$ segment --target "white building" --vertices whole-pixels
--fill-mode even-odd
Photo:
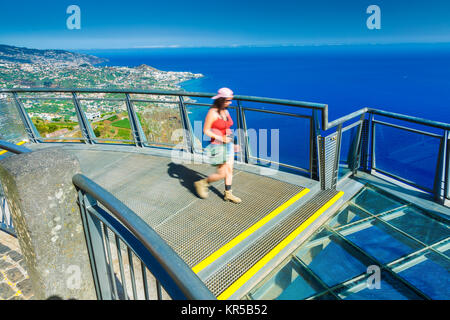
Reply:
[[[99,119],[101,117],[100,112],[91,112],[93,113],[86,112],[85,114],[88,120],[92,120]]]

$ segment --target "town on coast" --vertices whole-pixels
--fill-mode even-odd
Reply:
[[[124,89],[122,88],[149,90],[182,90],[180,84],[185,81],[204,77],[201,73],[162,71],[144,64],[136,67],[112,66],[103,66],[107,59],[61,50],[40,50],[0,45],[0,88],[29,87],[70,88]],[[42,94],[35,98],[30,94],[21,100],[33,123],[42,137],[51,138],[82,138],[72,98],[67,94],[59,93],[50,93],[43,96],[50,99],[44,100]],[[81,106],[92,126],[97,139],[133,140],[125,102],[117,99],[124,98],[124,94],[103,93],[78,94]],[[180,118],[176,97],[155,95],[151,98],[159,103],[150,103],[138,102],[134,104],[141,126],[149,140],[165,143],[171,143],[170,139],[173,131],[179,128]],[[0,100],[6,106],[11,97],[0,93]],[[7,119],[0,119],[0,123],[8,123]],[[101,100],[110,98],[118,101]],[[139,94],[132,97],[139,100]],[[7,112],[2,112],[4,118]]]

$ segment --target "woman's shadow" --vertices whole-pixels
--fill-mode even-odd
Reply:
[[[197,193],[194,186],[194,182],[207,177],[205,175],[194,170],[188,168],[183,165],[178,164],[171,162],[168,165],[168,173],[171,178],[175,178],[179,180],[180,184],[188,190],[197,197],[198,197]],[[214,187],[210,185],[210,190],[217,194],[218,196],[222,197],[223,195]]]

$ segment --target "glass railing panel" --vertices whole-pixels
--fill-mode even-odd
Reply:
[[[433,190],[439,151],[440,139],[422,134],[388,126],[377,123],[375,127],[375,168],[381,170],[407,180],[417,185],[425,188],[429,190]]]
[[[183,127],[181,118],[179,104],[175,102],[169,103],[155,103],[133,102],[134,108],[145,136],[147,140],[147,144],[153,146],[172,147],[183,144],[183,137],[182,133]]]
[[[354,161],[354,155],[355,144],[357,144],[357,135],[359,126],[355,126],[342,132],[340,155],[339,165],[338,178],[340,178],[346,174],[350,171],[349,165]]]
[[[133,143],[133,134],[131,130],[131,127],[125,102],[115,102],[110,102],[106,105],[101,105],[98,109],[92,108],[87,108],[83,110],[85,113],[86,117],[90,123],[95,136],[98,140],[99,143]],[[80,103],[84,106],[83,102]]]
[[[209,107],[213,105],[214,101],[213,99],[209,98],[200,97],[182,96],[183,100],[183,101],[186,105],[195,104],[200,104],[204,106]],[[232,103],[232,105],[236,105],[236,101],[234,100]]]
[[[134,108],[144,135],[146,140],[146,145],[169,148],[185,148],[185,142],[183,139],[183,123],[180,111],[180,97],[176,95],[139,94],[130,94],[130,100]],[[183,97],[183,100],[191,102],[192,100],[188,97]]]
[[[201,153],[203,149],[209,144],[210,138],[203,133],[203,128],[205,119],[210,107],[205,106],[196,106],[186,105],[186,109],[192,130],[194,149],[197,152]]]
[[[297,117],[259,111],[248,110],[244,109],[245,118],[247,127],[250,157],[254,163],[257,159],[268,160],[274,162],[269,167],[273,169],[281,169],[283,168],[275,163],[280,163],[299,168],[308,173],[310,169],[311,128],[310,125],[311,121],[309,117]],[[262,160],[262,165],[266,162]]]
[[[4,94],[0,93],[0,129],[1,127],[0,136],[0,140],[16,143],[28,139],[25,128],[14,101],[11,95]]]
[[[128,115],[126,111],[121,112],[117,112],[112,116],[115,118],[110,118],[110,125],[102,128],[98,126],[99,131],[96,132],[96,129],[94,129],[94,134],[99,134],[100,132],[99,138],[102,138],[103,134],[106,140],[102,142],[115,142],[112,140],[120,140],[123,142],[133,142],[133,136],[131,126]],[[117,120],[115,117],[113,116],[117,116]]]
[[[443,223],[429,216],[423,211],[413,207],[408,207],[382,215],[381,214],[380,218],[395,227],[424,243],[430,245],[447,238],[450,237],[450,228]]]
[[[375,281],[371,279],[372,275],[369,275],[357,281],[345,284],[340,288],[334,291],[339,298],[346,300],[419,300],[422,298],[419,296],[400,281],[396,279],[383,270],[381,269],[379,283],[375,283]]]
[[[441,135],[443,130],[438,128],[433,127],[429,125],[416,123],[410,121],[398,119],[391,117],[383,116],[376,114],[374,117],[375,121],[379,121],[384,122],[395,125],[405,127],[412,129],[431,133]],[[446,119],[434,119],[441,122],[446,122]],[[427,119],[422,119],[425,120],[429,120]],[[411,115],[413,114],[408,114]]]
[[[125,101],[119,99],[124,99],[122,94],[119,98],[119,96],[103,96],[100,98],[95,98],[95,94],[79,94],[78,96],[80,106],[91,126],[98,143],[133,143],[133,138]],[[112,99],[118,99],[117,101],[110,101],[101,98]]]
[[[69,97],[65,97],[62,99],[52,98],[35,100],[25,98],[21,100],[25,109],[39,134],[43,138],[48,138],[49,141],[58,142],[66,142],[73,141],[77,142],[83,139],[82,133],[79,124],[73,100]]]
[[[450,263],[449,259],[441,255],[430,250],[425,250],[427,251],[418,253],[394,265],[390,266],[394,272],[432,299],[441,300],[446,300],[450,299],[449,284],[450,286]]]

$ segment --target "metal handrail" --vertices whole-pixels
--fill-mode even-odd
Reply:
[[[368,108],[368,112],[370,113],[388,117],[400,120],[402,120],[432,127],[446,130],[450,130],[450,123],[446,123],[430,120],[425,119],[417,117],[400,114],[381,110],[379,109]]]
[[[236,108],[238,128],[244,130],[243,136],[239,137],[239,143],[242,147],[241,158],[246,163],[253,158],[250,153],[246,131],[245,111],[253,110],[263,112],[276,113],[288,115],[295,115],[280,111],[248,108],[241,105],[242,101],[252,102],[302,108],[312,110],[312,116],[304,116],[310,119],[310,169],[300,168],[300,171],[309,172],[312,179],[318,179],[317,172],[317,138],[321,135],[321,131],[326,131],[335,127],[340,137],[347,127],[343,128],[345,122],[357,119],[359,120],[351,125],[359,125],[357,143],[360,139],[362,125],[365,117],[369,115],[369,123],[378,121],[374,119],[375,115],[445,130],[441,137],[442,143],[439,153],[440,162],[438,166],[443,168],[446,187],[447,191],[449,184],[447,180],[449,173],[447,142],[444,138],[450,130],[450,124],[366,107],[329,122],[328,117],[328,105],[324,104],[271,98],[235,95],[234,99],[237,103]],[[130,94],[173,96],[178,97],[178,101],[169,102],[179,106],[183,127],[186,133],[188,151],[195,152],[193,144],[193,136],[186,110],[186,105],[209,105],[206,104],[184,101],[183,97],[211,98],[215,93],[192,92],[160,90],[141,90],[128,88],[122,89],[66,88],[0,88],[0,93],[12,93],[20,114],[25,125],[31,142],[38,142],[48,140],[55,140],[59,138],[42,138],[27,115],[21,101],[23,97],[18,96],[18,93],[72,93],[74,104],[82,131],[83,137],[76,139],[92,144],[103,139],[96,138],[88,121],[84,119],[84,112],[77,101],[87,98],[78,98],[75,93],[98,93],[125,94],[126,99],[118,99],[126,102],[130,119],[130,124],[133,128],[132,133],[134,145],[142,148],[147,143],[146,138],[143,134],[138,120],[132,116],[135,112],[132,104],[140,100],[130,98]],[[373,147],[365,156],[374,159],[374,151]],[[413,129],[409,129],[418,133],[431,134]],[[47,99],[58,99],[58,97],[47,97]],[[357,147],[353,152],[359,152]],[[287,167],[291,164],[281,164]],[[371,138],[370,143],[374,145]]]
[[[105,89],[83,88],[0,88],[0,93],[8,93],[33,92],[38,93],[47,92],[84,93],[108,93],[135,94],[160,95],[206,98],[210,98],[216,95],[216,93],[190,92],[182,91],[156,90],[120,89]],[[253,102],[259,102],[305,108],[319,110],[322,112],[322,122],[324,129],[328,128],[328,105],[326,104],[299,101],[282,99],[278,99],[240,95],[234,95],[234,100],[237,100]]]
[[[332,121],[328,122],[328,105],[326,104],[308,102],[292,100],[267,98],[241,95],[235,95],[233,99],[243,101],[258,102],[306,108],[318,110],[322,111],[322,126],[323,130],[327,130],[337,125],[366,112],[394,118],[447,130],[450,130],[450,124],[401,114],[395,113],[373,108],[363,108],[348,115]],[[138,94],[163,95],[212,98],[216,93],[191,92],[181,91],[157,90],[117,89],[74,88],[1,88],[0,93],[39,92],[63,92],[70,93],[74,92],[81,93],[115,93]]]
[[[0,149],[3,149],[11,152],[17,154],[27,153],[32,151],[31,149],[12,143],[6,141],[0,140]]]
[[[322,130],[327,130],[332,128],[337,127],[348,121],[360,116],[363,115],[369,111],[369,109],[367,108],[363,108],[361,109],[344,116],[332,121],[333,122],[327,122],[327,126]]]
[[[180,291],[185,298],[191,300],[212,300],[216,298],[200,279],[164,240],[144,221],[125,205],[111,194],[93,181],[82,174],[75,174],[72,180],[75,186],[91,196],[109,210],[113,216],[129,230],[140,242],[144,246],[159,265],[170,277],[176,285],[176,290]],[[169,288],[166,289],[170,295]],[[151,270],[151,266],[146,266]],[[163,280],[158,279],[163,284]]]
[[[76,93],[98,93],[125,94],[124,99],[118,99],[126,102],[132,131],[133,141],[136,146],[141,147],[148,143],[140,125],[137,120],[137,117],[133,116],[135,113],[133,102],[137,102],[141,99],[132,99],[129,94],[161,95],[178,96],[179,100],[179,105],[183,128],[187,134],[185,135],[188,151],[194,153],[193,135],[192,131],[186,110],[186,105],[200,105],[198,104],[184,101],[182,97],[206,97],[210,98],[216,94],[210,93],[187,92],[181,91],[143,90],[114,89],[64,88],[12,88],[10,89],[0,89],[0,92],[11,92],[14,96],[23,121],[26,125],[30,140],[33,142],[42,142],[52,140],[64,140],[57,137],[51,138],[43,138],[37,131],[32,122],[26,114],[27,113],[20,101],[34,98],[29,96],[25,97],[18,96],[18,93],[71,93],[73,102],[80,126],[82,137],[71,139],[83,141],[88,144],[92,144],[103,140],[96,137],[79,103],[83,98],[78,97]],[[239,107],[240,101],[245,101],[283,105],[300,108],[312,109],[314,115],[320,110],[323,115],[327,115],[327,105],[323,104],[288,100],[235,95],[234,100],[238,102],[238,106],[234,107],[243,119],[237,122],[242,125],[245,120],[244,111],[253,110],[252,108]],[[312,146],[315,143],[310,141],[311,148],[309,158],[310,168],[295,168],[296,171],[309,174],[311,178],[316,177],[310,165],[315,162],[315,153]],[[262,109],[256,111],[299,117],[310,118],[310,123],[315,124],[317,120],[312,120],[312,116],[305,116],[292,114],[279,111],[270,111]],[[247,162],[250,157],[250,149],[244,144],[248,144],[248,139],[240,139],[245,154],[240,157]],[[311,135],[310,140],[316,141],[316,130],[311,130]],[[47,97],[44,99],[61,99],[70,100],[69,97]],[[280,163],[282,167],[288,168],[291,164],[287,164]],[[176,100],[171,102],[171,104],[177,104]],[[110,100],[108,97],[102,100]]]

